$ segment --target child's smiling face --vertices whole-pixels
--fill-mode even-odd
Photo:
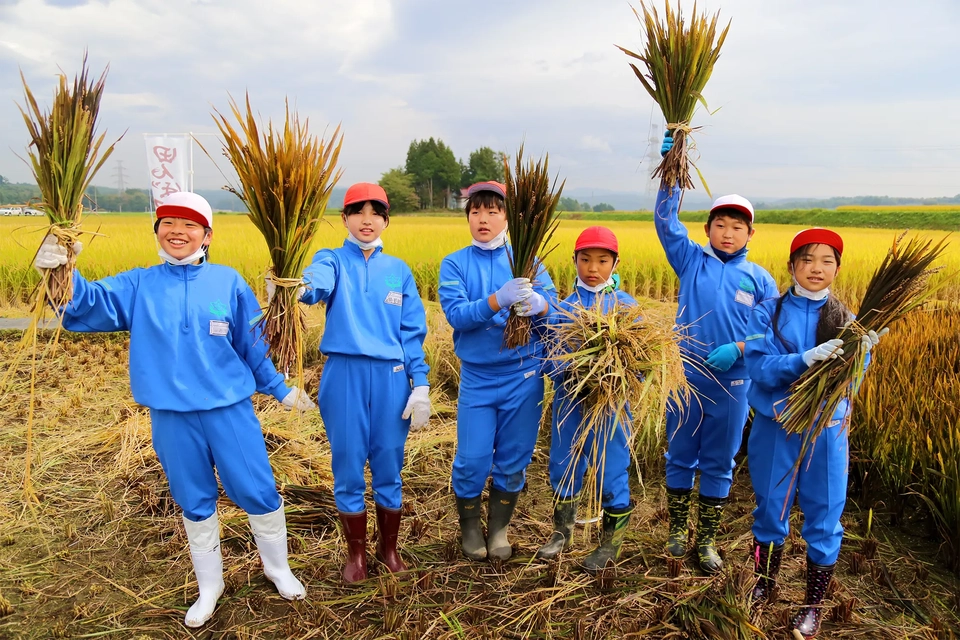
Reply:
[[[208,231],[199,223],[183,218],[166,217],[159,220],[156,236],[161,248],[168,254],[177,260],[181,260],[192,255],[203,246],[208,246],[212,238],[212,230]]]
[[[341,215],[344,225],[352,236],[362,242],[367,243],[372,242],[378,239],[388,224],[386,218],[377,214],[371,202],[366,201],[361,210],[355,213],[349,215],[343,214]]]
[[[480,242],[490,242],[500,234],[506,227],[507,223],[505,210],[497,206],[489,207],[481,205],[481,206],[471,208],[468,217],[469,225],[471,234],[474,239]]]
[[[575,253],[575,260],[578,276],[580,280],[591,287],[595,287],[609,280],[617,263],[617,257],[610,251],[598,248],[582,249]]]
[[[788,268],[800,286],[810,291],[817,292],[828,288],[834,280],[839,270],[839,266],[835,249],[827,244],[812,244],[801,247],[799,255],[792,262],[788,262]]]

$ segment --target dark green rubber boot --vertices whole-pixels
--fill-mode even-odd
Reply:
[[[487,548],[487,557],[492,560],[508,560],[512,555],[512,547],[507,537],[507,530],[517,503],[519,492],[503,492],[491,487],[489,495],[487,523],[488,527]]]
[[[669,554],[674,557],[681,558],[685,555],[689,536],[689,528],[688,524],[691,501],[692,489],[675,489],[667,488],[667,499],[669,519],[669,535],[666,547]]]
[[[699,514],[697,532],[697,549],[699,565],[706,574],[715,574],[722,569],[723,563],[716,546],[716,538],[722,519],[724,507],[727,502],[727,498],[716,498],[699,495]]]
[[[606,567],[609,562],[615,563],[619,557],[623,541],[634,505],[632,504],[621,510],[613,511],[603,510],[601,544],[583,559],[582,565],[585,571],[594,575]]]
[[[481,527],[481,496],[467,499],[457,497],[456,501],[462,537],[462,550],[464,555],[471,560],[484,560],[487,556],[486,544]]]
[[[554,530],[548,542],[537,551],[536,558],[543,559],[553,559],[561,552],[568,548],[572,540],[578,504],[578,496],[568,499],[557,499],[554,509],[553,518]]]

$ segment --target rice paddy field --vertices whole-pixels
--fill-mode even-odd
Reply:
[[[692,555],[677,576],[666,562],[667,515],[660,467],[649,463],[631,480],[637,504],[619,566],[593,578],[578,570],[578,559],[591,549],[593,529],[579,526],[574,548],[555,562],[536,561],[533,554],[550,533],[551,496],[547,474],[548,428],[543,430],[511,530],[516,556],[504,564],[474,563],[462,559],[449,475],[455,448],[455,413],[458,370],[450,331],[437,304],[429,302],[427,351],[436,413],[427,429],[409,437],[404,475],[406,514],[399,538],[410,572],[391,577],[369,556],[371,579],[344,587],[339,572],[345,551],[332,500],[329,449],[318,413],[294,417],[269,398],[255,398],[275,473],[286,501],[292,566],[309,590],[306,602],[286,603],[263,577],[246,518],[225,496],[220,497],[226,591],[212,621],[201,630],[187,630],[180,621],[197,593],[184,533],[150,442],[149,411],[133,402],[127,381],[127,336],[63,334],[56,344],[42,333],[31,410],[31,363],[9,370],[19,347],[20,331],[0,332],[0,375],[11,374],[0,401],[0,638],[191,638],[243,640],[265,638],[786,638],[785,625],[803,597],[805,544],[797,534],[803,518],[794,511],[777,601],[754,613],[745,605],[753,574],[749,554],[752,499],[745,459],[738,466],[732,502],[719,541],[726,559],[726,571],[712,579],[698,574]],[[854,413],[850,488],[841,561],[829,592],[822,638],[943,639],[960,636],[960,416],[960,246],[948,248],[937,304],[897,326],[879,347]],[[413,266],[423,297],[435,301],[439,259],[470,241],[463,217],[395,217],[384,235],[385,249]],[[150,216],[88,217],[84,228],[104,235],[87,239],[78,267],[90,279],[157,262]],[[671,305],[677,284],[648,221],[613,222],[623,249],[621,271],[627,290]],[[37,278],[29,262],[45,231],[37,222],[0,218],[0,316],[26,316],[25,302]],[[262,240],[245,216],[217,216],[211,258],[237,268],[260,294],[268,256]],[[888,229],[843,229],[847,248],[836,291],[853,305],[897,233]],[[799,226],[764,225],[759,228],[749,255],[786,285],[786,249]],[[562,293],[570,290],[575,276],[569,257],[577,233],[594,222],[570,219],[562,224],[547,264]],[[27,428],[32,429],[32,480],[38,502],[23,501]],[[345,234],[337,218],[321,230],[316,247],[340,245]],[[306,362],[305,387],[315,395],[323,364],[315,355]],[[322,328],[322,314],[310,310],[308,344],[316,346]],[[665,442],[646,442],[637,460],[658,460]],[[702,239],[702,224],[690,223],[693,238]],[[922,232],[939,240],[944,231]]]

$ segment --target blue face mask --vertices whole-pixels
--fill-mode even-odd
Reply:
[[[724,263],[741,256],[747,252],[747,247],[746,245],[738,251],[730,253],[725,252],[716,248],[711,245],[711,247],[716,256]]]

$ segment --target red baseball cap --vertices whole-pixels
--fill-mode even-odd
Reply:
[[[208,228],[212,228],[212,211],[208,202],[200,195],[190,192],[177,192],[169,194],[157,208],[156,213],[156,219],[169,218],[180,218],[189,220]]]
[[[344,207],[353,204],[361,202],[372,201],[380,202],[389,210],[390,205],[386,194],[383,188],[377,184],[369,183],[356,183],[347,189],[344,199]]]
[[[495,193],[505,199],[505,185],[495,181],[483,181],[472,185],[466,189],[465,196],[469,198],[479,192],[488,191]]]
[[[833,231],[823,228],[811,228],[799,232],[794,237],[791,243],[790,252],[792,254],[800,248],[809,244],[825,244],[837,250],[838,253],[842,255],[843,251],[843,241],[840,235]]]
[[[710,213],[722,209],[733,209],[748,216],[751,224],[753,224],[755,218],[754,209],[751,203],[745,198],[735,194],[718,197],[711,206]]]
[[[576,242],[574,251],[576,252],[587,249],[596,248],[608,250],[615,254],[619,254],[618,243],[617,237],[610,229],[600,226],[593,226],[584,230],[578,237]]]

